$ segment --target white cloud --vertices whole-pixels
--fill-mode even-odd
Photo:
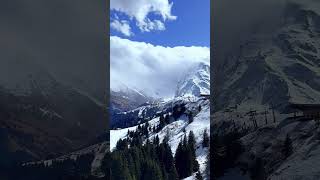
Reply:
[[[141,31],[147,31],[147,32],[155,30],[163,30],[165,29],[164,22],[168,20],[174,20],[178,17],[172,15],[171,10],[173,3],[169,3],[169,0],[111,0],[110,3],[110,8],[119,12],[125,13],[127,15],[132,19],[134,18],[137,22],[137,25]],[[161,16],[162,19],[156,19],[152,20],[147,16],[151,13],[153,13]]]
[[[142,24],[140,24],[140,30],[144,32],[144,31],[147,32],[153,31],[156,30],[165,30],[165,26],[161,21],[157,20],[152,21],[149,19],[147,19],[147,22]]]
[[[123,39],[115,36],[111,36],[110,39],[111,75],[111,88],[115,89],[123,83],[131,87],[141,90],[143,90],[151,94],[159,93],[159,96],[166,97],[173,96],[178,82],[185,71],[191,67],[194,63],[201,62],[210,62],[210,51],[208,47],[194,47],[196,46],[187,47],[183,46],[171,47],[156,46],[148,43],[131,41],[132,40]]]
[[[115,19],[113,20],[112,21],[110,25],[111,27],[112,28],[120,32],[126,36],[128,36],[128,37],[134,34],[131,31],[131,27],[129,26],[129,22],[124,20],[120,21],[120,20]]]

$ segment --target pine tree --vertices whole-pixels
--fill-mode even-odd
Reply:
[[[186,137],[186,134],[184,137],[180,142],[176,151],[175,158],[175,163],[178,174],[180,179],[188,177],[194,172],[198,171],[199,169],[199,165],[196,159],[195,150],[195,138],[193,133],[192,130],[189,134],[189,138]]]
[[[174,159],[172,155],[172,152],[167,140],[164,140],[162,144],[161,145],[163,148],[163,153],[164,155],[162,160],[161,158],[161,162],[163,162],[165,168],[168,173],[173,167],[174,169]]]
[[[188,140],[186,135],[185,133],[182,141],[182,145],[184,149],[185,148],[188,146]]]
[[[140,177],[140,174],[136,173],[137,169],[139,169],[140,163],[140,162],[135,161],[132,155],[131,151],[127,151],[126,157],[128,169],[131,174],[134,174],[133,179],[136,179],[136,177]]]
[[[209,137],[207,131],[207,129],[205,129],[203,134],[203,138],[202,145],[204,147],[208,147],[209,145]]]
[[[194,131],[190,131],[189,133],[188,142],[188,150],[189,150],[191,154],[192,166],[192,171],[195,172],[199,170],[199,164],[197,160],[196,159],[196,148],[195,150],[196,146],[195,136],[193,132]]]
[[[161,170],[158,164],[157,165],[154,161],[150,160],[147,160],[144,164],[143,169],[142,176],[141,180],[163,180],[163,178]]]
[[[142,149],[141,147],[135,147],[131,148],[126,152],[123,153],[128,156],[125,158],[132,161],[130,163],[128,166],[130,167],[130,172],[134,177],[134,179],[141,179],[142,174],[143,162],[142,160],[145,159],[145,155],[143,154]]]
[[[282,151],[286,159],[288,157],[292,154],[293,149],[292,145],[292,141],[288,133],[286,136],[286,138],[284,142],[283,150]]]
[[[185,174],[184,163],[183,150],[183,146],[182,141],[180,141],[176,150],[175,157],[175,163],[177,172],[180,179],[184,178],[186,173]]]
[[[156,135],[153,140],[153,144],[158,145],[159,145],[160,142],[159,137],[160,136]]]
[[[147,138],[149,133],[148,130],[149,124],[147,121],[144,126],[142,128],[142,134]]]
[[[132,178],[126,165],[124,160],[122,159],[120,155],[115,154],[112,156],[111,163],[111,180],[132,180]]]
[[[192,152],[189,146],[185,147],[184,146],[183,153],[185,158],[184,163],[185,173],[184,177],[188,177],[188,176],[192,175],[193,171],[194,172],[196,171],[193,169],[197,168],[195,166],[195,159],[193,157]],[[186,163],[187,162],[189,163]]]
[[[166,124],[170,124],[170,117],[167,113],[164,118],[164,120]]]
[[[116,145],[116,149],[119,150],[123,150],[128,148],[128,143],[126,139],[123,140],[121,139],[120,138]]]
[[[210,150],[210,146],[209,145],[208,153],[206,159],[206,163],[205,174],[208,180],[209,178],[210,180],[210,166],[211,168],[210,163],[210,158],[211,154]]]
[[[178,179],[178,174],[176,169],[174,165],[175,164],[173,164],[170,169],[169,172],[168,176],[168,180],[178,180],[179,178]]]
[[[160,131],[165,125],[166,124],[164,116],[161,114],[159,120],[158,131]]]
[[[152,147],[151,144],[150,140],[149,140],[147,137],[146,142],[144,146],[148,153],[150,153]]]
[[[167,128],[166,133],[164,137],[163,142],[164,142],[168,143],[170,138],[170,130],[168,129]]]

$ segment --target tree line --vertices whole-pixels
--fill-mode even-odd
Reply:
[[[196,158],[196,142],[194,133],[190,131],[187,137],[186,133],[181,139],[177,148],[174,157],[169,144],[169,135],[165,136],[162,143],[157,135],[151,141],[147,138],[145,139],[145,143],[131,143],[136,142],[135,137],[119,140],[114,151],[105,156],[103,163],[103,168],[106,174],[109,168],[110,170],[110,179],[113,180],[176,180],[188,177],[195,173],[197,179],[203,179],[202,175],[199,171],[199,164]],[[205,130],[203,137],[204,137],[202,145],[208,147],[209,145],[209,140],[207,132]]]

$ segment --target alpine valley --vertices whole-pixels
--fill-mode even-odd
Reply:
[[[212,148],[214,169],[213,173],[216,179],[316,179],[320,174],[318,161],[320,153],[318,137],[319,137],[319,128],[317,120],[314,116],[310,118],[293,108],[299,106],[308,108],[320,103],[320,73],[319,69],[320,57],[320,47],[319,40],[320,20],[319,3],[314,1],[293,2],[287,1],[282,16],[280,25],[271,33],[265,33],[261,31],[255,31],[241,46],[239,50],[232,49],[224,58],[225,60],[216,72],[221,80],[215,82],[216,87],[213,120],[211,125],[213,144]]]
[[[1,142],[0,179],[11,179],[15,180],[24,179],[59,179],[59,177],[79,179],[79,177],[87,177],[90,173],[85,174],[89,169],[81,169],[83,174],[72,170],[82,168],[83,161],[87,163],[92,161],[91,156],[81,156],[77,162],[65,162],[65,170],[59,169],[62,165],[57,160],[58,169],[53,162],[51,167],[45,166],[45,160],[53,159],[57,159],[73,152],[87,147],[109,138],[106,132],[107,123],[105,114],[106,110],[105,106],[102,101],[91,93],[74,84],[64,81],[53,73],[42,66],[32,61],[23,60],[18,63],[14,62],[0,62],[10,66],[1,66],[0,115],[0,136]],[[7,69],[14,69],[18,71],[11,76],[9,82],[7,77],[10,73]]]
[[[210,103],[207,95],[210,93],[210,66],[204,62],[196,63],[196,64],[184,74],[178,83],[174,97],[165,99],[157,98],[148,98],[146,102],[139,104],[137,99],[144,99],[147,97],[143,91],[136,93],[138,98],[131,99],[129,95],[133,94],[136,90],[127,89],[126,93],[122,93],[124,98],[134,100],[136,107],[128,111],[124,111],[115,113],[111,113],[111,117],[113,128],[110,132],[110,146],[112,162],[115,163],[110,167],[113,174],[110,179],[186,179],[195,179],[197,175],[207,179],[209,174],[208,163],[210,120],[209,121],[210,110]],[[117,107],[119,103],[115,103],[113,107]]]
[[[21,164],[14,168],[20,174],[15,174],[15,179],[50,179],[55,180],[60,178],[77,179],[119,179],[153,179],[157,180],[166,179],[194,179],[198,176],[205,178],[209,176],[208,163],[209,141],[210,123],[209,119],[210,109],[210,103],[208,97],[202,95],[208,95],[210,88],[210,66],[206,63],[197,63],[192,69],[186,72],[177,85],[175,96],[171,98],[163,99],[156,97],[147,96],[143,91],[127,86],[123,83],[121,88],[111,89],[110,102],[110,117],[111,121],[110,142],[107,139],[108,133],[99,133],[77,149],[39,160],[27,159]],[[53,117],[64,117],[63,115],[53,110],[47,110],[46,112]],[[186,162],[185,158],[190,158],[190,162],[186,167]],[[82,127],[82,121],[80,125],[76,122],[76,127]],[[100,104],[92,103],[99,108]],[[94,124],[88,124],[87,127]]]

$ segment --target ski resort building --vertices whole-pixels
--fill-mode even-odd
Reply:
[[[320,104],[291,104],[290,103],[289,108],[292,109],[295,115],[296,116],[298,112],[302,113],[302,117],[307,118],[318,120],[320,119]]]

